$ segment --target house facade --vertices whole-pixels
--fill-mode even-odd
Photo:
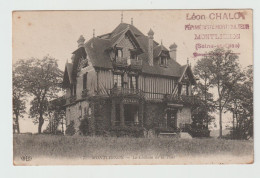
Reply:
[[[112,131],[121,128],[161,129],[165,129],[173,132],[184,125],[191,123],[191,107],[194,101],[192,93],[192,86],[196,83],[189,65],[181,65],[176,61],[177,45],[173,44],[168,49],[162,44],[157,43],[154,39],[154,32],[150,29],[146,36],[132,24],[120,23],[112,32],[92,38],[86,42],[82,35],[78,40],[78,48],[73,53],[70,63],[66,63],[63,80],[63,86],[66,90],[66,124],[67,126],[73,122],[77,134],[82,134],[79,128],[82,120],[87,118],[88,122],[88,132],[94,135]]]

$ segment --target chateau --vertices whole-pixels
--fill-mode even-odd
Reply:
[[[72,63],[66,63],[63,80],[63,86],[66,90],[66,125],[73,123],[76,130],[76,134],[82,134],[79,128],[82,120],[87,118],[88,122],[87,132],[93,135],[100,135],[114,131],[115,132],[124,129],[141,129],[174,132],[192,122],[191,117],[191,107],[194,100],[192,90],[192,86],[196,83],[190,65],[180,65],[177,61],[177,46],[174,42],[168,49],[162,44],[157,43],[154,39],[154,33],[151,28],[146,36],[132,24],[121,23],[111,32],[100,36],[94,36],[86,42],[83,36],[80,36],[78,40],[78,48],[72,54]]]

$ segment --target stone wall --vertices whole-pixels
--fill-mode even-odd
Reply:
[[[68,126],[72,120],[73,122],[74,120],[74,125],[76,132],[76,134],[79,134],[79,128],[80,122],[83,118],[85,114],[88,110],[89,106],[89,101],[82,101],[70,106],[67,106],[66,109],[66,126]]]

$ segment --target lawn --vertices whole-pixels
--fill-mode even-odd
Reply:
[[[18,165],[51,164],[136,164],[156,164],[160,163],[167,164],[194,164],[217,163],[251,163],[253,160],[253,141],[227,140],[210,138],[204,139],[189,139],[167,138],[134,138],[124,137],[120,138],[112,137],[94,137],[72,136],[33,135],[14,135],[13,141],[14,145],[14,164]],[[123,160],[130,160],[130,162],[119,162]]]

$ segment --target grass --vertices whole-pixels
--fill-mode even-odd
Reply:
[[[146,158],[158,156],[161,157],[205,157],[213,155],[217,157],[218,155],[222,156],[229,155],[237,157],[244,156],[253,155],[253,141],[229,140],[215,139],[211,138],[203,139],[189,139],[167,138],[132,138],[124,137],[120,138],[112,137],[94,137],[72,136],[35,135],[14,135],[13,141],[14,145],[14,160],[18,160],[23,155],[29,155],[34,158],[50,158],[54,159],[65,158],[69,159],[92,158],[106,156],[117,157],[121,158],[131,156]]]

